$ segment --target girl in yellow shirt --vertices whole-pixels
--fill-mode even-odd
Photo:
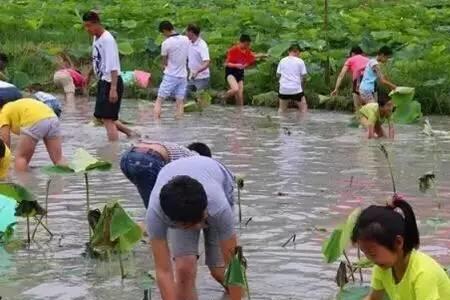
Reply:
[[[450,279],[442,267],[432,258],[426,254],[417,250],[420,242],[418,229],[415,216],[411,206],[396,195],[391,206],[371,206],[363,210],[357,221],[352,234],[352,241],[357,244],[365,254],[367,258],[375,263],[372,274],[371,292],[365,300],[383,300],[385,294],[392,300],[450,300]]]
[[[9,148],[10,146],[10,136],[11,132],[20,136],[17,146],[15,156],[15,167],[17,171],[26,171],[33,155],[37,144],[42,139],[44,142],[50,157],[54,164],[58,164],[62,162],[62,158],[60,124],[59,120],[51,108],[45,104],[37,100],[29,98],[25,98],[10,102],[5,103],[0,100],[0,137]]]

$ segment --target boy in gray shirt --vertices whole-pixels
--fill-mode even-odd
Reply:
[[[157,281],[163,300],[196,300],[195,283],[197,269],[198,247],[200,232],[203,229],[205,240],[205,250],[206,262],[214,279],[223,285],[225,268],[230,261],[237,243],[234,225],[232,190],[233,190],[233,176],[222,164],[211,158],[199,156],[194,156],[173,161],[161,169],[151,195],[146,217],[147,231],[149,235],[155,264]],[[241,289],[236,287],[228,287],[232,299],[240,299]],[[173,275],[172,263],[175,270],[175,279]]]

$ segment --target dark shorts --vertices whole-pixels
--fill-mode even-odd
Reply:
[[[118,120],[122,97],[124,88],[122,79],[119,75],[117,85],[118,101],[115,103],[111,103],[109,100],[109,95],[110,91],[111,83],[103,80],[99,80],[97,88],[97,98],[95,108],[94,117],[101,119],[110,119],[115,121]]]
[[[22,98],[22,95],[19,89],[15,87],[8,87],[4,88],[0,88],[0,102],[2,105],[8,102],[17,100]]]
[[[235,77],[236,81],[239,82],[244,80],[244,70],[242,69],[226,67],[225,70],[225,78],[227,81],[228,76],[231,75],[234,77]]]
[[[300,102],[304,96],[304,92],[301,92],[301,93],[289,95],[281,94],[279,93],[278,95],[279,99],[289,101],[296,101]]]
[[[122,155],[120,163],[120,167],[124,175],[136,186],[146,208],[148,207],[149,198],[152,190],[156,182],[157,177],[160,171],[166,163],[163,157],[156,151],[149,149],[145,152],[141,151],[137,148],[133,147]]]

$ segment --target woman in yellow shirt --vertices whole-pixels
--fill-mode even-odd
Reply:
[[[442,267],[432,258],[423,252],[417,250],[420,242],[418,229],[415,216],[411,206],[396,195],[391,206],[371,206],[363,210],[357,221],[352,234],[352,241],[357,244],[365,254],[367,258],[375,263],[372,274],[371,292],[365,300],[383,300],[385,294],[392,300],[450,300],[450,279]]]
[[[24,98],[12,102],[0,103],[0,137],[9,148],[10,146],[10,136],[11,132],[20,136],[15,155],[15,167],[17,171],[26,171],[33,155],[37,144],[42,139],[44,142],[50,157],[54,164],[58,164],[62,162],[62,154],[60,124],[59,120],[51,108],[45,104],[37,100],[29,98]]]

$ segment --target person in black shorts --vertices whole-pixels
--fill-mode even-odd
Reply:
[[[307,102],[303,90],[304,80],[307,73],[306,67],[304,61],[300,58],[301,48],[295,44],[288,49],[288,56],[284,57],[280,62],[277,69],[277,74],[280,78],[279,83],[280,83],[279,94],[279,112],[284,112],[287,110],[289,101],[295,101],[301,113],[307,111]]]
[[[97,13],[90,11],[83,15],[84,26],[87,32],[94,37],[92,49],[92,59],[93,69],[98,79],[97,90],[97,99],[95,107],[94,117],[101,120],[107,132],[108,140],[113,141],[118,140],[118,131],[123,132],[129,136],[133,135],[133,132],[119,121],[119,114],[123,92],[123,82],[120,73],[120,64],[118,48],[115,40],[111,33],[105,30],[100,22],[100,19]]]

